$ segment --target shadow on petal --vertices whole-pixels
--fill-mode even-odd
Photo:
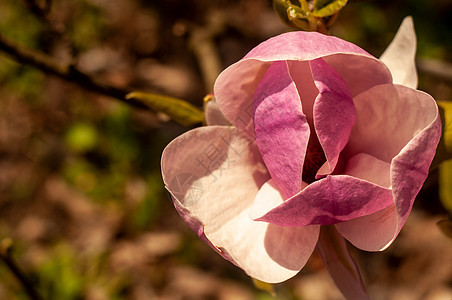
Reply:
[[[285,227],[269,224],[265,236],[265,248],[269,256],[277,263],[286,269],[295,270],[301,270],[313,252],[318,238],[320,226],[290,227]]]

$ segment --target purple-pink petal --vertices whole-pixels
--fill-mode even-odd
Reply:
[[[415,198],[427,177],[430,165],[435,155],[437,146],[441,135],[441,123],[436,105],[433,98],[422,92],[430,101],[430,110],[436,110],[436,118],[423,130],[416,135],[402,150],[393,160],[391,166],[391,179],[396,208],[398,219],[398,226],[395,236],[399,233],[407,218],[413,205]],[[417,91],[406,88],[405,93],[410,97],[415,98],[413,93]]]
[[[305,188],[299,193],[255,220],[267,222],[283,226],[289,226],[294,227],[318,224],[319,225],[326,225],[338,223],[374,213],[393,204],[392,191],[388,189],[364,180],[345,175],[331,175],[314,182]]]
[[[302,174],[302,169],[310,131],[306,118],[302,110],[301,101],[298,95],[296,87],[289,75],[286,62],[275,62],[271,66],[261,81],[256,91],[255,97],[254,120],[255,134],[258,147],[269,172],[273,180],[280,188],[286,197],[290,197],[297,193],[301,190]]]
[[[347,143],[349,138],[350,132],[355,120],[355,109],[351,94],[346,84],[337,72],[320,58],[310,62],[313,78],[319,92],[314,104],[313,110],[314,116],[314,125],[316,133],[324,151],[327,161],[318,173],[317,177],[329,174],[334,170],[338,161],[339,155]]]

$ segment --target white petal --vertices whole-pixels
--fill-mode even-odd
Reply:
[[[380,58],[389,68],[393,77],[393,82],[396,84],[401,84],[413,88],[417,88],[418,80],[415,63],[416,45],[416,36],[414,28],[413,18],[408,15],[403,21],[393,40],[381,56]]]
[[[254,221],[249,216],[250,210],[259,189],[270,179],[254,141],[234,127],[216,126],[207,126],[192,130],[173,140],[166,148],[162,156],[162,170],[164,182],[172,197],[176,208],[184,220],[196,233],[222,256],[241,268],[250,276],[265,282],[275,283],[286,280],[297,274],[305,264],[315,248],[319,232],[319,226],[309,226],[298,228],[281,227],[264,222]]]

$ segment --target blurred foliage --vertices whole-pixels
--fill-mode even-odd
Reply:
[[[66,142],[70,148],[76,151],[82,152],[86,152],[94,148],[98,142],[98,134],[95,128],[93,128],[90,124],[79,122],[71,125],[66,135]]]
[[[109,276],[109,272],[104,262],[106,257],[103,254],[96,257],[85,257],[82,255],[76,255],[72,246],[64,243],[57,243],[51,251],[50,256],[34,271],[39,275],[39,279],[38,283],[41,289],[41,295],[46,299],[79,299],[87,291],[97,286],[103,286],[107,291],[108,299],[121,299],[121,291],[127,282],[127,278],[113,277]]]
[[[333,27],[332,33],[364,47],[378,57],[389,43],[402,20],[405,16],[409,15],[413,16],[416,31],[418,40],[418,57],[431,57],[437,59],[451,61],[449,54],[452,49],[452,36],[451,25],[452,11],[450,1],[436,0],[429,1],[419,0],[400,0],[396,1],[384,0],[378,1],[351,1],[342,12],[339,20],[337,26]]]
[[[76,22],[71,22],[66,30],[67,30],[69,37],[77,51],[85,51],[91,49],[101,43],[108,31],[107,20],[99,7],[86,1],[79,1],[80,5],[76,7],[76,10],[73,17]]]
[[[44,29],[44,25],[31,15],[29,10],[26,7],[22,1],[2,1],[0,4],[0,32],[5,33],[11,38],[30,47],[38,47],[41,41],[40,38]]]

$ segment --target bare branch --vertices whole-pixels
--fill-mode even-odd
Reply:
[[[0,258],[19,281],[21,283],[30,299],[33,300],[44,300],[40,295],[35,287],[32,283],[26,276],[17,263],[12,255],[12,241],[10,238],[6,238],[1,241],[0,246]]]
[[[75,83],[86,89],[117,99],[133,107],[146,110],[153,112],[164,112],[174,121],[184,126],[188,126],[202,123],[203,117],[203,112],[191,104],[184,100],[162,95],[154,94],[138,93],[144,97],[134,97],[137,93],[133,94],[128,90],[121,89],[100,83],[95,80],[88,75],[78,70],[74,65],[61,63],[50,56],[36,50],[27,48],[12,41],[7,38],[0,33],[0,50],[7,54],[14,60],[20,63],[32,66],[42,71],[52,74],[69,82]]]
[[[78,70],[75,66],[67,64],[63,64],[48,55],[33,49],[29,49],[10,40],[0,33],[0,50],[9,55],[14,60],[20,63],[32,66],[44,72],[52,74],[67,81],[75,83],[89,90],[108,96],[115,98],[134,107],[142,109],[149,109],[147,106],[140,102],[133,99],[128,100],[124,97],[131,91],[120,89],[97,82],[88,75]]]

